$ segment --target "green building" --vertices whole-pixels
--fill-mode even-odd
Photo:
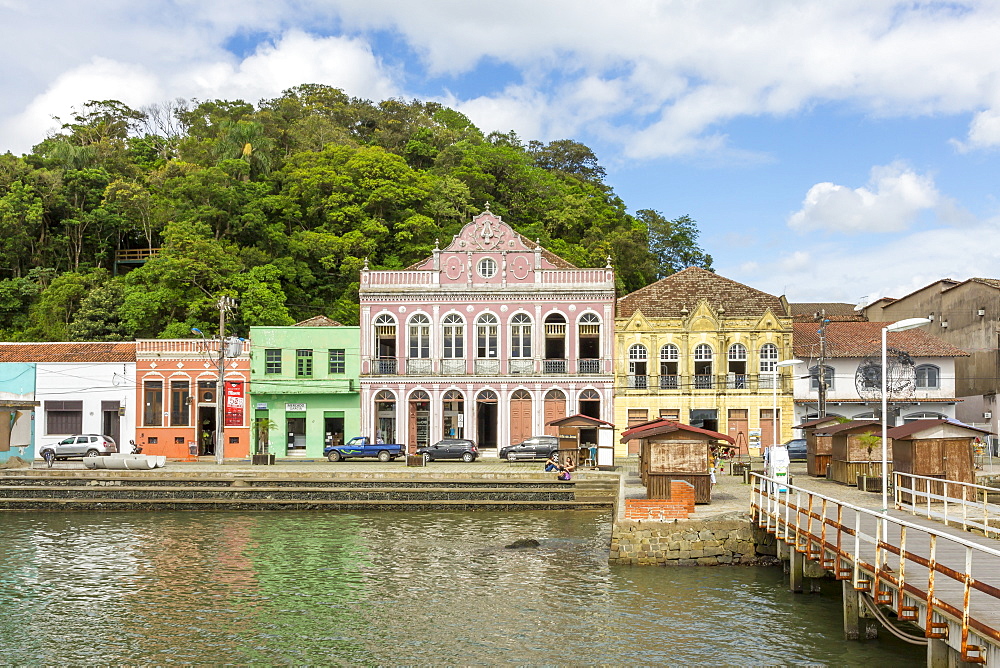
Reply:
[[[347,439],[360,434],[359,368],[359,328],[341,325],[322,315],[290,326],[280,327],[252,327],[250,333],[252,348],[250,399],[255,418],[253,434],[254,453],[268,452],[280,457],[322,457],[324,445],[343,443]]]

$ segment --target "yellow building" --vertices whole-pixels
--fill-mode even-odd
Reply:
[[[649,420],[663,417],[732,435],[743,453],[756,454],[776,440],[781,443],[792,437],[793,416],[792,375],[807,370],[776,366],[779,361],[792,359],[792,317],[785,297],[776,297],[693,266],[620,298],[617,303],[615,343],[615,424],[619,432]],[[628,455],[630,445],[619,443],[616,437],[616,456]]]

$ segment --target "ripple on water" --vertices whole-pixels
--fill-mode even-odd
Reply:
[[[855,664],[889,658],[923,660],[921,652],[892,642],[848,643],[841,641],[838,582],[822,595],[790,595],[777,569],[609,567],[606,554],[610,527],[604,515],[572,512],[319,514],[294,513],[6,514],[0,529],[0,630],[7,662],[35,664],[149,663],[492,664],[606,663],[611,664]],[[503,546],[525,536],[541,541],[537,549],[507,550]]]

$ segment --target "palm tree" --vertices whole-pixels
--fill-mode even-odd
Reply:
[[[234,121],[227,119],[220,122],[219,127],[219,137],[212,151],[219,160],[234,159],[241,159],[248,163],[250,174],[257,175],[270,173],[272,166],[272,156],[274,149],[274,141],[265,135],[263,125],[253,121]],[[248,174],[243,180],[250,179]]]

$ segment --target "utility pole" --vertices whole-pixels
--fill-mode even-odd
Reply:
[[[818,391],[818,408],[819,418],[826,418],[827,375],[825,365],[826,353],[826,347],[825,330],[826,326],[830,321],[825,316],[825,308],[815,315],[820,322],[819,334],[820,344]]]
[[[225,374],[227,351],[227,340],[225,335],[226,319],[226,313],[236,306],[236,301],[232,298],[224,295],[219,297],[218,306],[220,312],[219,331],[219,346],[217,363],[218,375],[216,397],[216,445],[215,449],[216,463],[221,466],[224,462],[225,434],[225,407],[226,403],[225,384]]]

